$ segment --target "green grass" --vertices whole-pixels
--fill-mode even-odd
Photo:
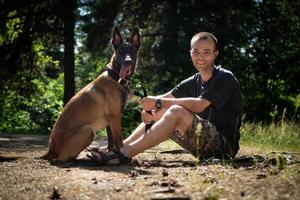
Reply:
[[[300,126],[294,122],[285,122],[278,124],[272,123],[268,125],[265,125],[261,123],[246,123],[242,125],[241,130],[241,138],[240,143],[241,145],[257,147],[271,150],[276,151],[283,151],[300,152]]]

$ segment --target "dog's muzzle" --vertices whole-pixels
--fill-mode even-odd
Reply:
[[[131,58],[128,54],[125,58],[125,59],[121,67],[121,70],[120,70],[118,83],[124,86],[128,86],[130,82],[130,77],[128,76],[131,72],[132,59]]]

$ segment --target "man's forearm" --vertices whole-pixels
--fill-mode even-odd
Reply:
[[[193,113],[197,113],[201,112],[207,107],[210,105],[210,102],[204,99],[198,98],[163,98],[161,99],[162,105],[162,107],[167,109],[168,108],[173,105],[179,105],[185,107],[185,108]]]

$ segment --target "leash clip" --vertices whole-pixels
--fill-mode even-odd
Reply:
[[[125,87],[127,87],[130,83],[130,81],[125,79],[120,78],[118,81],[118,83]]]

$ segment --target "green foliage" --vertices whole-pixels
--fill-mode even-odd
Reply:
[[[61,5],[61,1],[49,1],[31,2],[16,1],[12,2],[8,0],[4,0],[0,2],[0,16],[1,20],[0,25],[0,77],[1,75],[0,84],[0,89],[11,81],[17,82],[20,75],[29,79],[32,79],[40,75],[40,66],[36,61],[36,43],[42,44],[44,48],[43,50],[47,55],[52,54],[51,56],[56,58],[53,59],[56,61],[61,53],[59,50],[59,46],[62,42],[62,18],[59,14],[63,8]]]
[[[245,123],[241,128],[241,144],[249,146],[256,146],[269,149],[278,150],[300,152],[300,128],[299,124],[292,122],[283,122],[279,124],[272,123],[268,125],[260,123]]]
[[[0,127],[0,131],[6,132],[19,133],[32,133],[45,134],[49,133],[54,123],[62,109],[62,104],[63,83],[62,85],[63,77],[61,76],[56,80],[46,78],[42,81],[37,79],[32,80],[32,84],[35,89],[34,93],[27,96],[22,95],[16,90],[6,89],[1,91],[0,101],[1,107],[0,106],[1,111],[0,120],[1,122]]]
[[[300,5],[299,2],[282,0],[273,2],[275,1],[266,0],[258,3],[254,8],[257,11],[255,15],[256,19],[256,24],[251,25],[257,30],[250,31],[250,40],[245,48],[246,57],[249,61],[245,71],[238,77],[241,81],[241,85],[246,99],[246,111],[248,120],[271,122],[273,120],[278,120],[282,111],[287,108],[286,118],[293,120],[299,120],[300,116],[299,110],[295,108],[293,103],[289,99],[296,97],[299,93],[299,88],[297,85],[297,76],[299,76],[299,44],[300,40],[296,35],[300,33],[300,20],[298,10]]]
[[[1,45],[5,42],[6,43],[11,43],[16,39],[17,39],[20,33],[22,33],[22,30],[17,28],[18,27],[20,27],[22,23],[20,18],[12,18],[7,21],[6,26],[7,31],[5,35],[4,33],[3,39],[4,40],[0,41],[0,45]],[[15,11],[11,11],[13,12],[8,13],[8,17],[12,17],[18,13]]]
[[[105,68],[107,63],[107,60],[101,57],[99,57],[96,59],[92,59],[90,53],[85,52],[81,52],[76,55],[75,60],[75,77],[76,87],[76,91],[78,91],[92,81],[99,75],[103,68]]]
[[[18,133],[34,133],[45,134],[49,133],[62,108],[63,80],[63,76],[53,75],[58,74],[60,62],[47,54],[46,47],[41,41],[37,40],[32,46],[34,58],[34,65],[38,66],[38,70],[33,73],[31,71],[25,70],[18,72],[15,79],[4,85],[0,98],[1,105],[0,110],[0,131]],[[51,79],[46,75],[56,77],[56,79]]]
[[[21,110],[19,110],[20,105],[23,103],[24,99],[18,95],[17,95],[16,91],[7,90],[3,90],[2,89],[0,99],[1,97],[1,101],[0,105],[1,105],[0,128],[1,131],[10,132],[14,132],[18,133],[24,131],[29,133],[31,126],[27,124],[30,123],[30,117],[28,112]]]

